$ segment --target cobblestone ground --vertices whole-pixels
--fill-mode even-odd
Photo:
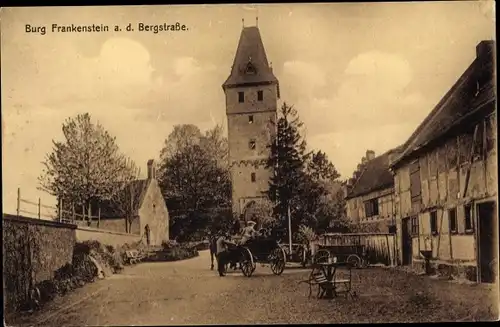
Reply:
[[[215,271],[210,271],[208,252],[202,251],[199,257],[181,262],[163,263],[145,263],[126,269],[122,274],[87,285],[71,294],[55,300],[40,312],[7,325],[45,325],[49,326],[102,325],[236,324],[275,323],[327,323],[449,321],[493,320],[498,316],[496,294],[492,286],[460,284],[409,274],[398,270],[382,268],[371,268],[354,271],[354,287],[359,295],[357,300],[341,298],[330,300],[308,299],[308,285],[297,283],[307,277],[308,270],[295,268],[286,269],[282,276],[274,276],[269,267],[258,266],[252,278],[243,277],[240,272],[232,272],[220,279]]]

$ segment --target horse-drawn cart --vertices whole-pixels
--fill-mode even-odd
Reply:
[[[229,262],[234,265],[238,263],[241,270],[246,277],[250,277],[256,269],[256,263],[269,264],[273,273],[276,275],[281,275],[286,265],[286,253],[280,246],[276,240],[269,238],[263,238],[259,237],[255,239],[249,240],[243,245],[238,245],[229,247]]]
[[[314,256],[313,261],[316,263],[323,262],[331,258],[336,258],[335,260],[338,262],[344,262],[349,263],[352,267],[359,268],[366,268],[368,264],[368,261],[366,257],[366,249],[365,245],[318,245],[318,249]]]
[[[290,254],[290,248],[289,244],[283,244],[279,245],[283,248],[287,256],[287,262],[289,262],[300,263],[304,268],[311,260],[311,252],[308,245],[304,244],[297,243],[293,243],[292,246],[292,250]]]

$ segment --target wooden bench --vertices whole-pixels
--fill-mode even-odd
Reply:
[[[145,256],[138,251],[136,250],[129,250],[125,252],[126,256],[126,262],[128,262],[130,264],[135,264],[140,262],[143,260]]]

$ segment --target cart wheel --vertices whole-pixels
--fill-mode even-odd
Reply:
[[[280,246],[273,251],[271,263],[271,268],[272,272],[276,275],[280,275],[283,273],[286,263],[286,253]]]
[[[312,259],[312,262],[315,263],[324,263],[328,261],[328,257],[329,259],[331,256],[329,251],[327,250],[321,249],[316,253]]]
[[[251,277],[252,273],[256,270],[256,266],[253,260],[253,256],[249,249],[247,248],[243,248],[242,251],[242,255],[240,261],[240,267],[244,276],[249,277]]]
[[[347,262],[353,266],[351,267],[358,268],[362,268],[362,262],[361,258],[357,255],[353,254],[354,255],[350,255],[347,259]]]

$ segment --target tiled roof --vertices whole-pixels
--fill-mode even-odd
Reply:
[[[252,26],[254,27],[246,27],[242,30],[230,76],[228,78],[223,85],[224,88],[250,84],[267,83],[278,83],[277,79],[274,75],[269,65],[264,47],[258,27]],[[246,72],[249,64],[250,63],[254,72],[250,74]]]
[[[477,87],[479,74],[484,73],[484,70],[493,70],[493,62],[490,60],[484,64],[477,58],[467,69],[463,74],[410,137],[406,143],[405,148],[400,157],[394,163],[394,165],[431,142],[441,137],[451,129],[467,121],[465,117],[475,112],[483,107],[483,104],[494,102],[496,99],[494,81],[491,79],[484,84],[478,91]]]
[[[348,199],[364,195],[375,191],[380,190],[394,186],[394,178],[389,169],[391,155],[397,152],[399,148],[395,148],[367,162],[360,176],[355,183],[346,198]]]

